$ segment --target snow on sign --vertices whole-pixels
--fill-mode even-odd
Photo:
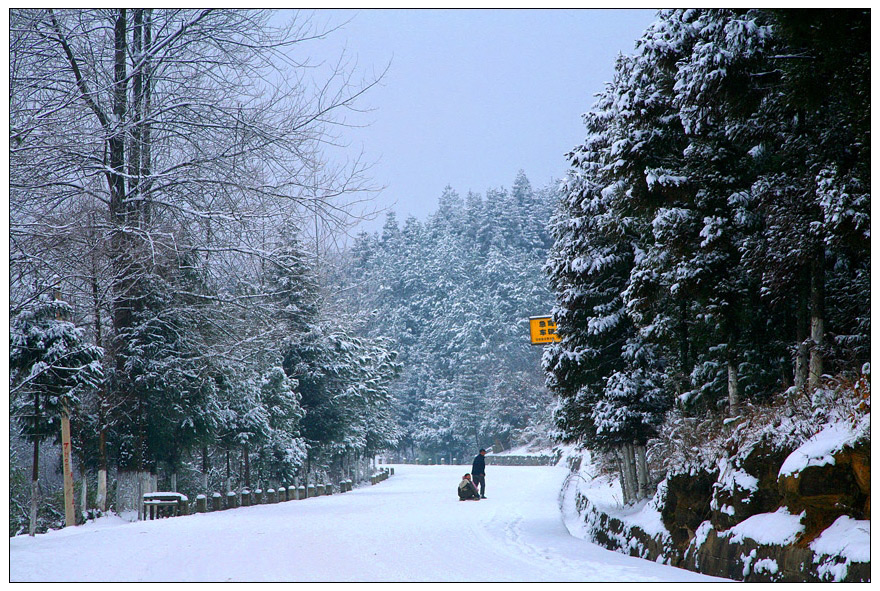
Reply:
[[[552,320],[550,316],[533,316],[529,318],[531,342],[534,345],[541,345],[561,341],[556,332],[556,324]]]

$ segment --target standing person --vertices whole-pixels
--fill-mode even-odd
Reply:
[[[486,449],[480,449],[478,455],[474,457],[472,468],[472,473],[474,485],[479,485],[480,491],[480,498],[485,499],[485,459]]]

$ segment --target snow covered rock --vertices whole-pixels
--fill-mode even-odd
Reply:
[[[724,530],[754,515],[767,512],[773,512],[779,505],[781,498],[777,488],[777,478],[780,467],[791,449],[781,449],[767,441],[762,442],[731,458],[723,458],[718,462],[719,472],[713,487],[712,498],[710,505],[712,510],[711,521],[715,529]]]
[[[712,465],[682,467],[680,472],[667,473],[651,501],[622,506],[607,501],[616,495],[588,466],[572,463],[572,470],[580,473],[575,483],[575,508],[582,521],[583,537],[614,550],[706,574],[751,582],[870,581],[870,412],[861,416],[832,421],[810,436],[793,443],[789,437],[768,438],[763,435],[743,440],[741,448],[728,441],[727,454]]]
[[[842,516],[849,516],[856,519],[870,519],[870,437],[865,426],[842,423],[833,423],[811,438],[788,456],[779,471],[778,487],[786,505],[794,511],[804,510],[807,516],[805,537],[806,541],[811,541]],[[867,424],[870,414],[862,421]]]
[[[665,497],[661,511],[664,526],[670,532],[673,544],[678,548],[684,548],[695,533],[698,527],[710,516],[713,487],[717,474],[701,470],[682,474],[674,474],[669,476],[664,483]]]

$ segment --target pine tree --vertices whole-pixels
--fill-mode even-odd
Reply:
[[[266,371],[261,378],[259,404],[265,409],[267,432],[264,440],[258,451],[259,472],[277,483],[291,482],[296,471],[305,461],[305,444],[300,435],[299,423],[305,414],[300,404],[300,397],[296,390],[296,382],[288,377],[281,367],[275,366]]]
[[[39,455],[40,443],[50,437],[60,438],[60,421],[62,413],[69,413],[78,406],[81,393],[85,390],[97,388],[103,378],[101,359],[104,353],[100,348],[86,343],[83,329],[75,326],[70,320],[72,309],[66,302],[43,293],[38,295],[31,306],[12,315],[10,330],[10,413],[20,427],[22,435],[33,443],[29,536],[34,536],[37,527]]]

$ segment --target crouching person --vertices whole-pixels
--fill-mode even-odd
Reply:
[[[479,491],[472,482],[470,473],[466,473],[463,478],[458,487],[458,491],[459,499],[463,501],[466,500],[480,500]]]

